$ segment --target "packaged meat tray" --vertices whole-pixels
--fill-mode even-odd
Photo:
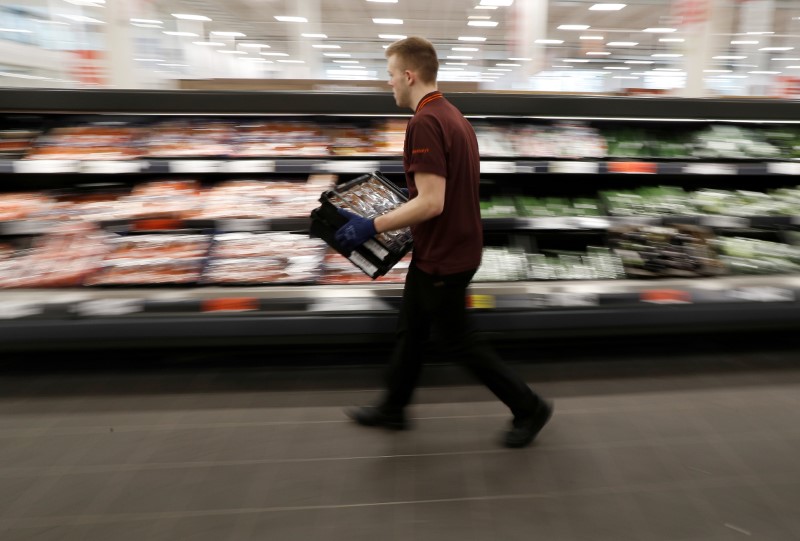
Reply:
[[[21,192],[19,193],[12,193],[0,194],[0,221],[22,220],[30,218],[38,213],[42,213],[53,207],[56,203],[54,199],[44,194],[36,192]]]
[[[64,232],[43,235],[31,239],[30,245],[13,248],[7,245],[0,260],[0,287],[7,288],[72,287],[82,284],[86,278],[98,270],[108,249],[108,235],[89,225],[64,227]]]
[[[233,124],[225,122],[172,120],[162,122],[151,127],[143,141],[143,151],[146,156],[155,158],[184,157],[222,157],[232,155],[236,132]]]
[[[267,157],[280,156],[303,157],[316,157],[329,156],[331,140],[317,124],[305,121],[271,121],[249,123],[236,126],[236,134],[234,140],[234,149],[232,155],[236,157]]]
[[[84,285],[93,286],[116,285],[176,285],[193,284],[199,281],[204,261],[203,258],[167,259],[117,259],[104,261],[100,271],[87,278]]]
[[[138,260],[149,259],[189,259],[206,257],[210,244],[211,236],[199,234],[144,234],[140,235],[132,235],[116,236],[109,242],[111,249],[105,261],[134,259]]]
[[[25,156],[29,151],[35,138],[39,136],[40,132],[34,130],[20,129],[9,129],[5,130],[0,130],[0,156],[7,158],[14,157]]]
[[[199,183],[192,180],[161,180],[148,182],[136,185],[129,196],[121,199],[119,205],[118,219],[160,218],[173,219],[181,219],[193,216],[201,204],[200,194],[201,190]]]
[[[339,214],[338,209],[344,209],[367,218],[374,218],[390,211],[405,203],[407,199],[400,190],[378,172],[364,175],[343,184],[332,190],[324,191],[319,200],[323,204],[312,212],[311,235],[321,238],[330,246],[345,256],[372,279],[385,274],[412,248],[410,228],[390,232],[380,233],[357,248],[351,254],[343,250],[335,242],[335,233],[347,220]]]
[[[207,283],[230,284],[305,283],[313,283],[317,281],[321,272],[323,257],[326,247],[321,240],[288,233],[229,233],[215,236],[210,258],[202,280]]]
[[[372,279],[351,263],[347,258],[329,249],[326,254],[323,265],[323,273],[319,281],[320,284],[329,285],[354,284],[363,284],[375,282],[386,283],[404,283],[411,260],[411,253],[407,254],[388,271],[385,275]]]
[[[134,159],[141,156],[138,140],[141,134],[140,128],[131,126],[114,124],[92,124],[83,126],[71,126],[55,128],[36,139],[27,156],[28,159],[77,160],[121,160]]]

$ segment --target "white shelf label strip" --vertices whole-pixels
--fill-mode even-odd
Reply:
[[[13,163],[13,167],[14,173],[29,174],[37,174],[75,173],[79,171],[79,162],[76,160],[20,160]]]
[[[169,171],[172,173],[213,173],[220,172],[224,162],[216,160],[173,160],[169,162]]]

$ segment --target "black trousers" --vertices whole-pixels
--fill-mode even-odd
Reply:
[[[515,417],[525,417],[533,412],[540,399],[519,376],[503,363],[489,346],[478,339],[470,327],[466,305],[466,290],[474,274],[474,270],[458,274],[435,276],[423,272],[412,263],[406,279],[396,335],[396,344],[387,373],[387,391],[380,407],[388,411],[400,411],[409,404],[421,373],[425,346],[433,331],[448,359],[461,364],[494,393],[511,411]]]

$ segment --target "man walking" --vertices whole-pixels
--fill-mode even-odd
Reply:
[[[412,258],[405,284],[396,337],[396,344],[388,371],[385,394],[376,405],[358,408],[347,413],[360,425],[403,429],[407,427],[405,412],[421,373],[423,350],[432,327],[436,329],[445,353],[470,371],[509,407],[513,416],[512,427],[505,435],[504,444],[509,447],[524,447],[533,440],[552,415],[552,406],[533,392],[522,379],[499,360],[494,352],[471,333],[466,306],[466,290],[481,261],[483,237],[479,203],[480,156],[474,129],[463,116],[437,89],[438,59],[433,45],[425,39],[412,37],[394,43],[387,50],[389,81],[397,105],[415,112],[407,127],[404,148],[404,167],[410,200],[402,206],[373,220],[340,210],[349,220],[336,233],[337,242],[346,250],[353,250],[377,233],[411,227],[414,243]]]

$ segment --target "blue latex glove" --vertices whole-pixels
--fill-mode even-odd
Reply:
[[[373,219],[364,218],[360,216],[343,209],[337,209],[340,215],[348,219],[348,222],[339,228],[335,235],[335,240],[340,247],[348,253],[374,236],[376,232]]]

